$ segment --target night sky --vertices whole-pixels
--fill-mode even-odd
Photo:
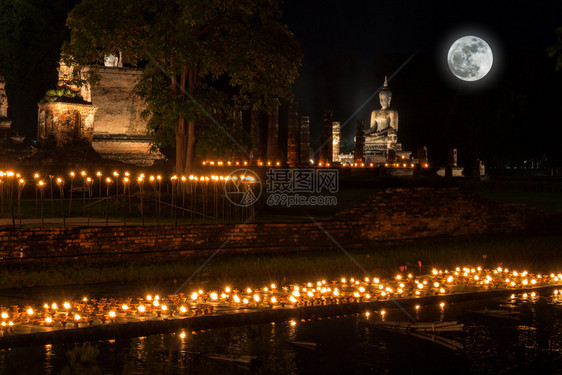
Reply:
[[[497,48],[515,49],[555,42],[554,30],[562,25],[562,1],[488,1],[474,0],[465,2],[451,1],[367,1],[353,0],[349,1],[329,0],[287,0],[283,6],[285,21],[301,41],[305,56],[305,64],[314,64],[327,59],[339,53],[357,56],[367,62],[380,54],[422,52],[435,53],[455,34],[467,30],[475,30],[495,43]]]
[[[560,91],[542,84],[561,73],[554,73],[555,60],[547,57],[546,48],[556,42],[555,30],[562,25],[562,2],[558,1],[433,1],[414,2],[408,1],[387,1],[287,0],[283,7],[285,21],[301,42],[304,58],[301,76],[296,84],[296,99],[300,102],[302,115],[310,115],[314,140],[319,138],[323,111],[329,108],[334,110],[334,119],[344,123],[382,83],[385,75],[391,75],[411,54],[417,54],[390,84],[393,94],[392,107],[400,112],[399,138],[406,148],[415,149],[421,142],[434,148],[434,156],[444,156],[447,147],[459,147],[459,154],[468,152],[471,157],[476,156],[476,150],[462,150],[463,143],[455,140],[466,135],[460,134],[451,137],[451,130],[443,130],[439,125],[444,116],[454,121],[443,107],[450,107],[448,100],[453,96],[473,107],[478,107],[478,98],[506,96],[508,86],[524,97],[531,97],[538,94],[550,97],[560,95]],[[453,40],[464,35],[477,35],[486,40],[494,52],[494,65],[489,75],[476,83],[461,82],[451,74],[446,65],[446,53]],[[344,131],[346,138],[352,139],[357,118],[368,121],[370,111],[379,107],[377,96],[356,116],[352,118]],[[541,99],[534,103],[542,110],[556,110]],[[560,125],[560,118],[545,114],[544,118]],[[540,146],[532,144],[534,154],[538,154]],[[494,108],[481,108],[481,111],[494,111]],[[479,122],[487,121],[483,114],[484,119],[474,119]],[[546,127],[554,131],[555,124]]]
[[[357,120],[369,120],[371,110],[380,108],[377,96],[367,101],[382,85],[385,75],[391,76],[408,58],[413,57],[389,83],[393,93],[391,108],[399,111],[400,122],[398,136],[405,149],[415,151],[418,146],[428,146],[430,161],[437,165],[445,162],[448,148],[458,148],[460,161],[466,165],[476,158],[483,159],[487,165],[500,167],[539,159],[555,165],[562,165],[562,148],[559,144],[562,126],[562,71],[555,72],[555,59],[547,57],[547,47],[556,44],[556,29],[562,26],[562,1],[436,1],[286,0],[281,6],[284,21],[301,42],[304,58],[300,76],[295,83],[295,98],[301,105],[301,114],[310,116],[312,146],[319,144],[323,114],[326,109],[333,110],[335,120],[346,124],[342,132],[347,150],[351,152]],[[23,25],[19,33],[20,46],[0,59],[0,65],[14,62],[17,78],[9,86],[10,112],[15,129],[30,137],[36,132],[36,104],[56,82],[56,70],[61,43],[67,36],[64,28],[65,14],[79,0],[59,0],[55,2],[45,1],[39,13],[28,13],[28,24]],[[446,64],[446,52],[456,38],[465,35],[477,35],[487,41],[494,53],[494,64],[488,76],[474,83],[460,81],[452,75]],[[286,102],[280,113],[280,128],[286,130],[287,108]]]

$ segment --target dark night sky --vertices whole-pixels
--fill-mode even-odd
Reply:
[[[562,24],[562,1],[489,1],[474,0],[466,2],[429,0],[425,1],[403,1],[399,0],[387,1],[352,0],[348,1],[334,0],[287,0],[283,7],[286,22],[301,41],[305,55],[305,64],[313,64],[339,52],[358,56],[362,59],[369,60],[378,55],[396,52],[411,53],[417,51],[436,52],[453,34],[467,30],[476,30],[484,36],[488,35],[497,42],[499,48],[515,49],[531,45],[542,44],[554,41],[554,29]]]
[[[301,76],[296,84],[296,99],[301,103],[301,114],[310,115],[313,140],[319,137],[322,114],[326,108],[334,109],[334,119],[343,122],[380,86],[385,74],[390,75],[411,53],[417,53],[415,57],[390,85],[393,90],[393,107],[400,112],[400,137],[407,148],[413,149],[419,145],[414,141],[421,134],[408,128],[428,126],[419,122],[421,109],[413,106],[430,106],[431,102],[420,100],[416,102],[414,95],[424,95],[423,90],[414,87],[433,85],[443,92],[462,95],[501,95],[499,89],[517,78],[512,72],[518,68],[513,56],[528,51],[541,59],[547,60],[545,49],[556,42],[555,29],[562,26],[562,1],[487,1],[475,0],[466,2],[446,1],[389,1],[287,0],[282,7],[285,21],[301,42],[304,58]],[[487,41],[494,53],[494,65],[489,75],[477,83],[464,83],[453,77],[446,66],[445,57],[449,46],[456,38],[465,35],[478,35]],[[367,119],[371,110],[380,107],[376,97],[351,121],[345,134],[350,140],[354,133],[356,119]],[[341,69],[332,69],[336,60]],[[554,59],[548,68],[554,70]]]
[[[304,58],[300,76],[295,83],[295,97],[301,107],[301,115],[310,115],[312,144],[318,146],[323,114],[326,109],[333,109],[335,121],[348,122],[342,133],[350,146],[358,119],[368,120],[372,110],[380,107],[377,97],[366,101],[381,86],[385,75],[391,75],[409,56],[416,55],[389,83],[393,93],[391,106],[400,113],[399,140],[407,150],[414,150],[419,146],[428,146],[437,163],[441,163],[449,147],[459,147],[459,158],[468,160],[477,157],[504,166],[507,160],[532,158],[545,154],[562,166],[562,147],[558,144],[562,130],[562,72],[554,72],[555,61],[546,55],[546,47],[556,43],[556,29],[562,26],[562,1],[521,1],[474,0],[465,2],[434,0],[417,1],[385,0],[285,0],[281,7],[284,14],[283,19],[301,42]],[[10,91],[12,115],[19,99],[19,120],[14,116],[16,128],[32,135],[36,128],[36,101],[43,97],[44,89],[54,84],[60,44],[64,38],[64,11],[52,10],[52,26],[30,27],[21,38],[24,44],[18,52],[17,60],[33,59],[37,67],[15,65],[20,73],[21,95]],[[449,72],[445,59],[448,47],[456,38],[464,35],[478,35],[489,43],[494,53],[494,64],[488,76],[475,83],[461,82]],[[286,126],[286,107],[281,110],[280,127]],[[70,9],[75,0],[60,0],[62,7]],[[36,54],[35,49],[43,51],[43,55]],[[23,89],[36,93],[31,95]]]

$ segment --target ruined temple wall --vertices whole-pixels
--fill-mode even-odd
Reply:
[[[134,93],[134,87],[143,72],[141,69],[117,67],[98,67],[95,72],[100,76],[100,80],[95,86],[91,88],[91,100],[93,105],[99,108],[96,114],[95,119],[94,136],[115,135],[142,136],[146,136],[147,126],[148,119],[142,119],[140,115],[146,106],[143,100]]]
[[[505,205],[493,203],[473,195],[466,194],[455,188],[432,189],[428,188],[392,189],[376,193],[365,202],[351,209],[343,211],[329,220],[316,223],[278,223],[165,226],[129,227],[18,228],[12,229],[0,229],[0,255],[4,262],[11,262],[83,258],[88,259],[97,258],[118,259],[122,257],[143,257],[180,256],[197,252],[212,252],[219,248],[224,252],[246,253],[251,252],[323,251],[341,246],[348,249],[357,248],[369,249],[381,241],[410,240],[441,237],[462,237],[480,235],[503,235],[529,233],[558,234],[562,219],[562,213],[548,213],[527,208],[520,205]]]

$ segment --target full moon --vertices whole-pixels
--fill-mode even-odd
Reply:
[[[449,68],[454,75],[458,78],[465,81],[476,81],[482,79],[491,69],[493,62],[493,55],[490,46],[481,38],[474,36],[464,36],[453,43],[449,49],[447,59]]]

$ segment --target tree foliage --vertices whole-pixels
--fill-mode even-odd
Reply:
[[[278,0],[140,0],[132,2],[128,0],[84,0],[69,15],[67,24],[71,31],[71,40],[64,47],[66,58],[82,66],[102,61],[105,54],[120,51],[133,65],[147,62],[145,72],[136,90],[148,105],[146,115],[150,115],[149,129],[157,146],[169,145],[175,139],[176,148],[188,147],[188,143],[195,141],[195,133],[188,136],[182,126],[182,121],[197,125],[198,151],[212,150],[231,153],[232,149],[223,147],[232,137],[239,143],[243,141],[240,126],[236,123],[234,114],[241,109],[273,109],[280,99],[292,99],[292,84],[297,76],[302,56],[297,40],[281,21]],[[187,143],[178,141],[178,137],[188,137]]]
[[[56,65],[60,57],[60,48],[67,35],[67,30],[65,26],[66,14],[78,0],[1,0],[0,5],[0,73],[6,78],[6,87],[9,103],[9,116],[14,122],[16,129],[26,135],[33,136],[37,128],[37,101],[42,98],[46,90],[53,87],[56,82]]]
[[[562,27],[558,27],[556,31],[557,40],[556,44],[548,47],[547,51],[550,57],[556,58],[556,70],[558,71],[562,70]]]

